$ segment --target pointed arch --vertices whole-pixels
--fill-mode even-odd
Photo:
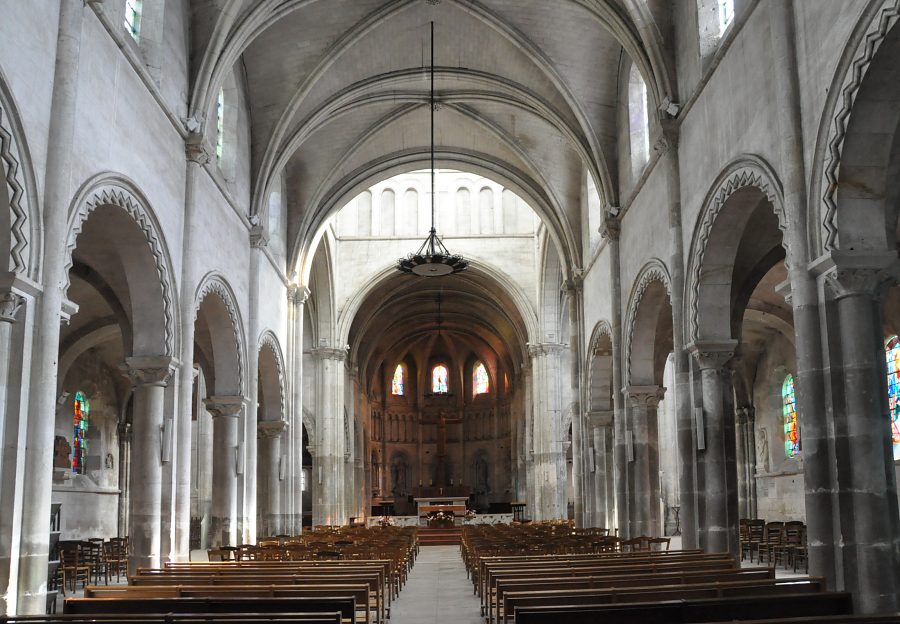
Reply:
[[[270,371],[259,366],[260,382],[264,389],[264,396],[267,400],[276,390],[274,382],[277,382],[277,394],[280,406],[280,413],[283,417],[286,413],[286,380],[284,358],[278,339],[270,329],[262,334],[258,343],[257,353],[260,358],[260,364],[263,364],[263,351],[268,351],[271,362],[274,366],[274,370]],[[275,379],[262,379],[264,371],[270,373],[275,372]]]

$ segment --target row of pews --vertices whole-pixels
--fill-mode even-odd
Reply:
[[[741,567],[732,555],[698,551],[588,552],[560,553],[559,542],[566,543],[565,528],[527,525],[516,527],[465,527],[461,547],[468,574],[481,601],[481,610],[487,624],[620,624],[749,622],[784,623],[829,622],[900,622],[900,616],[853,616],[850,593],[828,591],[823,579],[811,577],[776,578],[774,567]],[[500,552],[499,543],[512,545],[511,553]],[[523,555],[520,544],[528,544],[528,552]]]
[[[416,530],[408,528],[369,528],[341,534],[345,549],[354,553],[354,558],[346,558],[335,550],[334,558],[318,558],[319,550],[309,550],[317,556],[308,560],[252,560],[220,562],[169,563],[161,568],[142,568],[129,577],[127,586],[87,586],[83,596],[65,600],[63,614],[42,616],[12,616],[0,619],[0,624],[69,622],[76,624],[91,622],[167,623],[220,622],[292,622],[310,624],[385,624],[390,614],[390,606],[401,590],[418,551]],[[381,558],[362,558],[366,553],[378,553]]]

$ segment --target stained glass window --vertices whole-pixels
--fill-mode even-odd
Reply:
[[[448,385],[449,373],[447,367],[443,365],[436,365],[432,372],[432,392],[436,394],[444,394],[448,393]]]
[[[139,38],[140,24],[142,8],[142,0],[125,0],[125,10],[124,25],[126,29],[136,41]]]
[[[489,389],[489,378],[484,364],[479,362],[474,368],[473,373],[473,391],[474,395],[478,395],[488,393]]]
[[[398,364],[394,372],[392,383],[392,394],[395,395],[400,396],[404,395],[404,386],[405,382],[404,375],[404,370],[402,365]]]
[[[223,151],[224,137],[224,89],[220,89],[218,94],[216,108],[217,135],[216,138],[216,156],[217,160],[221,160]]]
[[[73,422],[74,428],[74,437],[72,463],[72,469],[75,474],[84,474],[84,461],[87,454],[87,444],[86,435],[88,428],[88,420],[90,409],[89,403],[83,392],[80,391],[76,392],[73,408],[74,410]]]
[[[796,398],[793,375],[788,374],[783,383],[782,388],[782,397],[784,428],[784,433],[785,455],[789,458],[794,458],[799,454],[800,448],[800,444],[797,413],[796,408]]]
[[[894,459],[900,459],[900,338],[894,334],[887,341],[885,346],[887,370],[887,379],[893,450]]]

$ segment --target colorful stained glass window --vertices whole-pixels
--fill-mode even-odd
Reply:
[[[442,365],[436,365],[432,372],[432,392],[435,394],[446,394],[449,390],[449,386],[448,382],[449,378],[449,372],[446,366]]]
[[[800,453],[800,443],[798,422],[796,406],[796,396],[793,376],[789,373],[782,384],[782,397],[784,428],[784,433],[785,455],[789,458],[794,458]]]
[[[72,469],[75,474],[84,474],[84,461],[87,454],[87,443],[86,436],[88,428],[88,420],[90,409],[89,403],[83,392],[80,391],[76,392],[73,408],[74,410],[73,422],[74,430],[74,437],[72,463]]]
[[[887,379],[893,450],[894,459],[900,459],[900,338],[894,334],[887,341],[885,346],[887,370]]]
[[[124,25],[126,29],[136,41],[139,37],[141,16],[142,10],[142,0],[125,0],[125,10]]]
[[[480,362],[476,364],[473,370],[473,391],[474,395],[478,395],[488,393],[489,389],[489,378],[485,367],[483,363]]]
[[[220,89],[217,99],[216,110],[216,119],[217,127],[216,146],[215,150],[217,160],[221,160],[223,152],[224,140],[224,89]]]
[[[394,372],[392,383],[392,394],[395,395],[400,396],[404,395],[404,390],[405,382],[403,365],[398,364]]]

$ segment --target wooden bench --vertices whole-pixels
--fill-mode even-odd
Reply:
[[[502,624],[509,624],[511,617],[520,608],[535,607],[572,606],[598,604],[639,603],[657,599],[661,601],[745,596],[769,597],[784,594],[822,593],[826,587],[823,579],[763,579],[761,580],[685,585],[674,585],[652,584],[634,587],[613,587],[569,590],[571,589],[518,592],[507,592],[503,599]]]
[[[228,624],[261,624],[265,623],[286,624],[341,624],[341,612],[319,612],[315,613],[256,614],[252,613],[236,614],[216,614],[212,617],[208,614],[174,614],[170,613],[154,615],[148,614],[89,614],[85,615],[65,614],[8,616],[0,616],[0,624],[119,624],[208,624],[212,621]]]
[[[820,616],[850,615],[852,608],[851,594],[845,592],[825,592],[812,594],[788,594],[768,596],[762,601],[759,596],[745,596],[725,598],[680,600],[621,604],[606,604],[575,606],[526,607],[515,610],[516,624],[596,624],[600,622],[612,624],[653,624],[731,622],[795,616],[804,617],[809,621],[821,621]]]
[[[169,597],[165,598],[67,598],[64,604],[64,613],[74,615],[119,614],[267,614],[314,613],[318,612],[329,613],[339,612],[343,623],[356,624],[356,608],[355,599],[348,597],[280,597],[267,599],[220,597],[212,598]]]

